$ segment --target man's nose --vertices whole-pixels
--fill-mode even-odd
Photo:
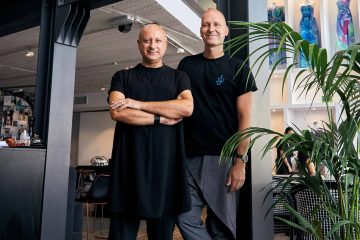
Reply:
[[[211,32],[214,31],[214,26],[215,25],[211,24],[209,25],[209,29],[207,29]]]
[[[155,41],[151,41],[150,44],[150,48],[153,49],[155,48],[155,43],[156,45]]]

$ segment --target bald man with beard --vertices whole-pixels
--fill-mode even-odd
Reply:
[[[164,29],[156,24],[150,24],[141,29],[137,43],[143,61],[133,68],[116,72],[112,79],[109,95],[110,116],[116,123],[110,169],[111,169],[111,177],[109,190],[111,212],[109,239],[114,240],[135,240],[139,228],[140,220],[146,220],[148,240],[168,240],[172,239],[173,232],[176,216],[190,209],[190,198],[187,183],[184,161],[185,157],[182,118],[191,116],[193,109],[193,102],[189,80],[186,74],[165,65],[162,60],[167,46],[167,39]]]

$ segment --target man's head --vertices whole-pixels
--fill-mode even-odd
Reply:
[[[143,58],[143,63],[146,65],[153,65],[162,64],[162,59],[165,53],[167,45],[167,41],[166,34],[163,28],[156,24],[149,24],[142,28],[139,34],[138,45],[139,50]]]
[[[204,42],[206,47],[213,47],[218,46],[223,44],[225,38],[228,34],[229,31],[227,26],[226,23],[224,15],[219,11],[215,9],[211,8],[209,8],[202,16],[200,32],[202,38]]]
[[[284,133],[287,134],[293,134],[294,132],[293,128],[292,127],[288,127],[286,128]]]

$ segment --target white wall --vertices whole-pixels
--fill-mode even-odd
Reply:
[[[270,197],[264,201],[266,194],[270,189],[268,184],[272,182],[272,168],[271,153],[267,154],[263,159],[260,153],[264,143],[269,139],[264,139],[255,144],[252,150],[252,212],[253,240],[267,240],[274,239],[273,228],[273,219],[271,213],[265,219],[265,214],[272,204],[272,198]],[[270,109],[269,105],[270,101],[269,89],[263,93],[269,72],[267,64],[265,62],[263,67],[260,71],[256,81],[259,90],[254,95],[252,117],[252,126],[271,128]],[[249,21],[254,22],[265,21],[267,18],[267,0],[249,0]],[[250,46],[250,52],[253,52],[259,45],[252,43]],[[259,53],[250,58],[250,64],[254,63],[254,58],[259,57]],[[254,69],[254,74],[258,69]],[[265,39],[263,43],[266,43]]]
[[[108,111],[102,111],[100,112],[88,112],[80,113],[79,143],[78,161],[78,165],[89,165],[92,157],[97,156],[104,156],[111,159],[111,155],[115,122],[111,119]]]

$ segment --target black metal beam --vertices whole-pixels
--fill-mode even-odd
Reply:
[[[248,21],[248,0],[235,1],[225,0],[217,0],[217,8],[224,14],[227,21]],[[232,38],[243,34],[247,32],[244,30],[235,29],[231,28],[231,24],[229,33],[227,40]],[[247,47],[236,53],[235,56],[236,57],[243,60],[248,56],[249,49]],[[234,51],[233,50],[229,50],[229,54],[230,54]]]
[[[0,0],[0,37],[10,34],[33,27],[38,26],[40,22],[41,10],[41,0],[32,0],[30,4],[28,0]]]
[[[240,189],[239,194],[239,200],[237,218],[237,238],[244,240],[251,240],[253,228],[252,223],[252,190],[251,161],[251,155],[250,160],[247,164],[246,169],[246,180],[244,186]],[[227,21],[248,21],[249,17],[248,8],[248,0],[235,1],[225,0],[216,0],[217,7],[224,15]],[[249,52],[249,48],[247,47],[235,54],[235,58],[236,57],[243,60],[248,56]],[[228,39],[238,36],[244,33],[244,30],[233,29],[229,25],[230,29]],[[229,55],[235,50],[233,49],[229,51]]]
[[[73,109],[73,101],[75,81],[76,53],[77,48],[87,23],[90,16],[90,8],[88,2],[84,0],[71,1],[66,4],[47,0],[43,0],[43,9],[41,25],[37,82],[36,87],[36,104],[35,111],[36,123],[34,131],[39,133],[47,147],[43,194],[41,230],[41,239],[48,239],[59,240],[66,239],[67,214],[68,206],[68,194],[71,139],[71,132]]]

